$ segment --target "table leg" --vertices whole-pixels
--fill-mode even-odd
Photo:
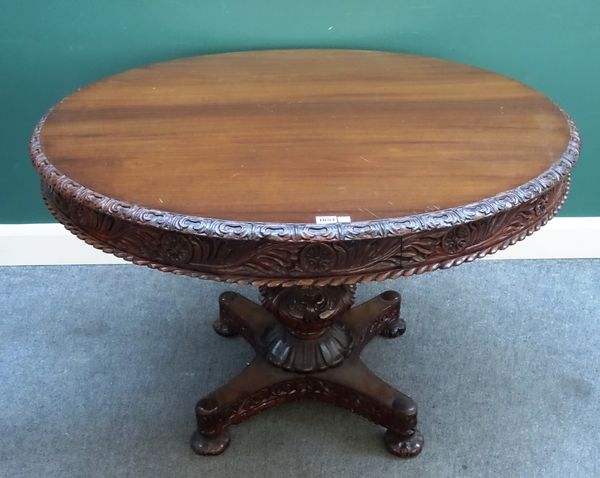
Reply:
[[[420,432],[416,429],[417,419],[417,405],[411,398],[400,392],[375,375],[355,354],[338,367],[333,368],[321,373],[319,378],[331,384],[336,392],[325,400],[338,406],[346,408],[386,428],[385,443],[387,448],[391,453],[404,458],[412,457],[419,454],[423,445],[423,438]]]
[[[216,455],[222,453],[227,447],[230,441],[228,429],[231,425],[236,424],[266,409],[289,400],[289,397],[276,393],[273,388],[276,384],[284,382],[286,377],[285,372],[272,366],[261,357],[256,357],[241,373],[225,385],[214,391],[199,401],[196,406],[197,430],[192,436],[191,445],[195,453],[202,455]]]
[[[405,321],[400,318],[401,296],[395,291],[385,291],[377,296],[349,310],[341,316],[341,321],[348,325],[355,337],[356,345],[360,350],[373,338],[378,335],[388,338],[393,338],[401,335],[405,332],[406,326]]]
[[[213,327],[218,334],[227,337],[232,337],[238,335],[242,335],[256,350],[259,346],[259,339],[263,335],[266,328],[275,322],[275,317],[263,307],[251,301],[239,294],[231,291],[228,291],[221,294],[219,298],[219,318],[213,323]]]

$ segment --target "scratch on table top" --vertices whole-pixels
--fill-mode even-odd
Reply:
[[[369,213],[369,214],[378,219],[380,218],[380,217],[367,208],[359,208],[360,211]]]

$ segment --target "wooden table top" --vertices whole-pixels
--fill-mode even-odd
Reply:
[[[579,154],[579,137],[573,122],[549,99],[516,81],[471,67],[431,58],[380,52],[340,50],[282,50],[208,55],[137,68],[87,86],[59,103],[36,125],[31,142],[31,158],[41,178],[42,195],[51,212],[72,232],[96,247],[139,264],[198,277],[273,286],[350,284],[425,272],[470,261],[509,246],[540,228],[556,214],[568,192],[570,174]],[[318,216],[335,216],[337,223],[319,224]]]
[[[462,206],[517,188],[546,172],[565,154],[571,135],[569,125],[559,108],[538,92],[514,80],[476,68],[432,58],[381,52],[341,50],[282,50],[206,55],[137,68],[95,83],[72,94],[52,110],[41,129],[40,144],[45,156],[61,173],[92,191],[131,204],[187,216],[239,221],[283,223],[315,223],[317,216],[349,216],[353,222],[395,218]]]

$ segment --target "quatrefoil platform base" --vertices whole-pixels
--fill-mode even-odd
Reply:
[[[405,331],[405,323],[400,317],[400,295],[393,291],[387,291],[354,308],[355,287],[346,285],[317,287],[261,287],[262,306],[234,292],[224,292],[219,299],[220,316],[213,326],[218,334],[229,337],[240,335],[254,347],[257,356],[233,380],[201,399],[196,406],[197,428],[191,439],[192,450],[200,455],[218,455],[230,445],[229,428],[265,410],[280,404],[303,399],[314,399],[342,407],[360,415],[385,428],[384,442],[389,452],[401,458],[415,457],[423,448],[423,437],[417,429],[417,408],[414,401],[376,376],[360,359],[361,350],[374,336],[397,337]]]

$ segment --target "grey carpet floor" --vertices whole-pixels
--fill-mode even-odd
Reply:
[[[329,477],[600,477],[600,261],[573,261],[486,261],[421,276],[358,287],[360,301],[388,288],[399,289],[403,295],[403,315],[408,324],[407,334],[395,340],[375,339],[364,352],[364,359],[377,373],[419,402],[419,424],[427,444],[418,458],[404,462],[385,453],[380,428],[350,413],[321,403],[301,402],[274,409],[233,428],[231,446],[223,456],[209,458],[194,456],[187,443],[194,426],[193,408],[197,399],[235,374],[253,353],[241,339],[225,339],[213,334],[210,324],[216,315],[217,294],[231,287],[255,298],[255,290],[165,274],[135,266],[0,267],[0,477]]]

